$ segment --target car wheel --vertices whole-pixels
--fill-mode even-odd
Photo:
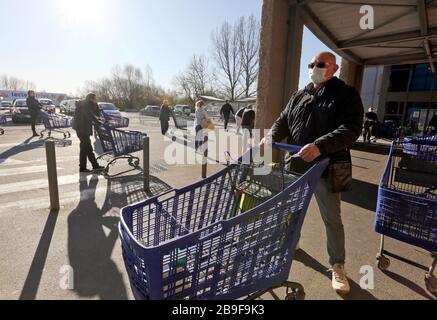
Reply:
[[[12,117],[12,122],[16,124],[18,123],[17,119],[15,118],[17,117]]]

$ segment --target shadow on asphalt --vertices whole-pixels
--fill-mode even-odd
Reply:
[[[328,270],[329,268],[318,261],[303,250],[298,250],[296,253],[295,260],[312,269],[329,279],[326,283],[327,287],[331,282],[331,274]],[[376,300],[378,299],[368,291],[364,290],[356,283],[350,279],[349,280],[351,288],[351,292],[346,296],[340,296],[346,300]]]
[[[93,298],[97,297],[103,300],[126,300],[128,296],[122,277],[122,273],[112,259],[113,250],[118,238],[118,225],[119,219],[118,210],[130,204],[148,199],[171,189],[171,187],[155,177],[151,177],[151,190],[147,194],[143,189],[143,175],[139,174],[134,176],[127,176],[114,178],[107,181],[107,195],[102,209],[98,207],[95,199],[96,189],[99,181],[98,176],[94,175],[89,179],[83,179],[78,183],[81,195],[79,204],[70,214],[68,218],[68,251],[70,264],[74,273],[74,291],[82,298]],[[36,299],[40,283],[58,218],[59,211],[51,211],[48,218],[20,296],[20,300],[32,300]]]
[[[13,157],[21,153],[27,152],[35,149],[44,147],[46,141],[51,140],[49,141],[54,141],[57,147],[66,147],[71,145],[70,140],[66,140],[49,138],[41,139],[30,137],[21,143],[10,149],[1,153],[0,154],[0,164],[4,162],[8,159]],[[37,139],[35,141],[31,142],[33,139]]]
[[[376,212],[377,206],[377,202],[378,192],[379,186],[377,185],[366,182],[359,180],[353,179],[353,190],[343,193],[342,194],[342,201],[363,208],[372,212]]]
[[[50,246],[56,225],[59,213],[60,212],[56,210],[52,210],[50,213],[43,231],[37,248],[29,271],[19,299],[22,300],[36,300],[38,290],[45,265]]]
[[[34,142],[30,142],[35,138],[31,137],[21,143],[12,148],[1,153],[0,154],[0,164],[4,162],[8,159],[14,156],[23,152],[31,151],[32,150],[43,147],[46,140],[47,139],[41,140],[35,140]]]
[[[103,300],[124,300],[128,298],[127,291],[123,281],[122,272],[112,259],[113,250],[118,238],[119,209],[136,202],[142,201],[170,189],[168,185],[156,178],[151,176],[151,191],[147,194],[143,189],[143,175],[115,177],[107,180],[107,190],[105,202],[102,208],[98,207],[95,200],[95,193],[98,182],[98,176],[93,176],[88,184],[86,180],[80,182],[81,200],[77,208],[73,210],[68,219],[68,248],[70,264],[74,271],[74,291],[81,297],[93,298],[97,297]]]
[[[356,142],[351,148],[351,150],[354,150],[369,153],[384,155],[388,156],[390,152],[391,146],[392,145],[376,144],[367,144],[360,142]]]
[[[425,298],[429,300],[436,300],[432,296],[427,293],[427,291],[417,284],[410,280],[400,275],[387,270],[381,272],[385,273],[384,274],[400,284],[401,284]]]

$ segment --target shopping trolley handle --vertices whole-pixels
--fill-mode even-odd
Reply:
[[[299,153],[302,149],[302,147],[301,146],[291,145],[283,143],[273,143],[273,147],[277,149],[283,150],[295,153]]]

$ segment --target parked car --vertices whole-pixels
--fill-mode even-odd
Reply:
[[[186,114],[184,115],[190,116],[192,112],[192,110],[190,106],[186,105],[175,105],[173,109],[175,113]]]
[[[55,113],[56,111],[56,105],[51,101],[53,100],[47,99],[39,99],[40,104],[43,106],[43,110],[49,113]]]
[[[13,123],[24,122],[29,122],[31,118],[29,110],[27,106],[26,99],[15,99],[13,103],[12,110],[12,119]]]
[[[160,111],[161,107],[157,106],[146,106],[146,107],[141,110],[140,109],[140,114],[144,116],[159,117],[160,113]]]
[[[122,116],[119,109],[112,103],[104,102],[99,102],[98,105],[101,112],[113,117],[121,118]]]
[[[68,115],[74,115],[76,108],[76,104],[78,100],[79,99],[73,99],[69,100],[65,100],[60,103],[60,112]]]
[[[0,102],[0,110],[5,111],[11,111],[12,109],[12,102],[10,101],[4,101]]]

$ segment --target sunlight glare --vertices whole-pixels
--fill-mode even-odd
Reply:
[[[76,27],[78,26],[85,27],[93,26],[100,22],[105,13],[106,9],[106,5],[105,0],[56,0],[60,13],[62,20],[62,22],[65,26]]]

